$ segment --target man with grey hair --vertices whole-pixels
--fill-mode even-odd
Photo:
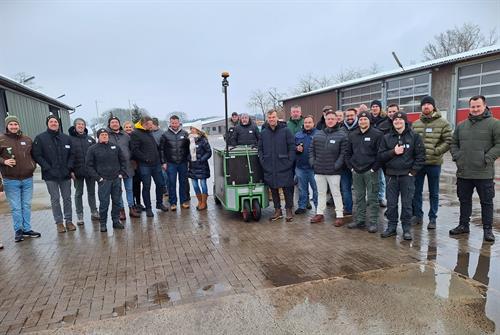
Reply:
[[[75,189],[74,198],[77,216],[77,225],[84,225],[83,199],[82,201],[84,184],[85,182],[87,189],[87,197],[91,212],[91,220],[99,220],[99,214],[97,210],[95,191],[95,180],[91,178],[86,167],[86,155],[89,147],[96,143],[95,141],[88,133],[85,120],[81,118],[76,118],[73,123],[73,126],[68,129],[71,141],[72,153],[74,158],[73,163],[73,169],[71,173]]]
[[[240,116],[240,120],[239,124],[235,127],[232,135],[229,140],[229,145],[233,146],[242,145],[248,145],[252,146],[257,144],[260,138],[260,133],[258,127],[252,121],[247,113],[241,113]]]

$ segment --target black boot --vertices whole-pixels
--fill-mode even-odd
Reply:
[[[113,228],[116,229],[123,229],[125,228],[123,224],[122,223],[118,221],[118,222],[113,223]]]
[[[494,235],[491,227],[487,228],[484,228],[484,240],[488,242],[495,242],[495,237]]]
[[[394,227],[388,226],[382,234],[381,232],[381,237],[384,238],[385,238],[397,235],[397,231],[396,227]]]
[[[107,228],[106,223],[100,223],[100,232],[107,232]]]
[[[467,234],[470,232],[469,227],[468,225],[459,224],[458,226],[450,230],[449,233],[450,235],[454,235]]]

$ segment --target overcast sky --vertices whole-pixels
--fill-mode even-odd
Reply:
[[[128,108],[129,100],[148,110],[152,115],[164,118],[167,113],[177,110],[187,113],[189,117],[223,115],[223,102],[220,73],[225,70],[230,72],[229,111],[252,112],[246,105],[253,89],[275,87],[284,92],[289,92],[304,74],[332,75],[346,68],[368,67],[375,62],[385,71],[396,67],[390,51],[396,51],[403,64],[422,60],[423,46],[438,33],[466,22],[479,24],[485,32],[495,27],[500,32],[500,0],[484,1],[240,1],[14,1],[0,0],[0,74],[12,77],[19,71],[34,75],[41,91],[51,96],[67,95],[60,100],[72,106],[82,104],[75,115],[89,119],[96,115],[96,99],[100,111],[116,107]]]

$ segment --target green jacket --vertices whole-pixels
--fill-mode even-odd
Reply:
[[[450,145],[452,141],[452,129],[449,123],[443,118],[438,110],[436,110],[428,117],[421,113],[419,120],[416,120],[412,125],[413,130],[420,135],[425,147],[425,165],[443,165],[443,155],[450,149]]]
[[[297,120],[293,120],[290,118],[287,123],[287,126],[290,130],[294,136],[299,132],[302,131],[303,123],[304,123],[304,119],[302,116],[301,118]]]
[[[488,108],[482,115],[476,116],[469,115],[468,119],[457,126],[453,135],[453,140],[451,146],[451,152],[453,160],[457,166],[457,177],[467,179],[493,179],[495,175],[495,171],[494,167],[495,161],[500,155],[500,121],[494,118]]]

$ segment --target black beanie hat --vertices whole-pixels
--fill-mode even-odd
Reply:
[[[394,114],[393,119],[394,121],[397,118],[403,119],[406,122],[404,123],[408,122],[407,114],[405,112],[401,112],[401,111]]]
[[[110,126],[110,122],[113,120],[117,120],[120,124],[121,127],[121,122],[119,118],[115,116],[113,116],[109,118],[108,121],[108,127]]]
[[[433,97],[431,96],[426,96],[421,100],[420,104],[421,108],[424,104],[428,103],[431,104],[435,109],[435,101]]]
[[[109,134],[110,133],[106,130],[108,129],[102,128],[98,130],[97,133],[97,138],[99,138],[100,134],[105,133]]]
[[[382,110],[382,102],[381,104],[380,100],[373,100],[370,105],[370,109],[373,105],[378,105]]]
[[[48,127],[48,124],[49,120],[53,118],[54,119],[56,119],[60,124],[60,120],[56,117],[58,116],[51,114],[47,116],[46,120],[46,124]]]
[[[362,112],[361,112],[357,115],[358,119],[358,121],[361,117],[365,117],[368,118],[371,123],[371,114],[365,111],[364,111]]]

